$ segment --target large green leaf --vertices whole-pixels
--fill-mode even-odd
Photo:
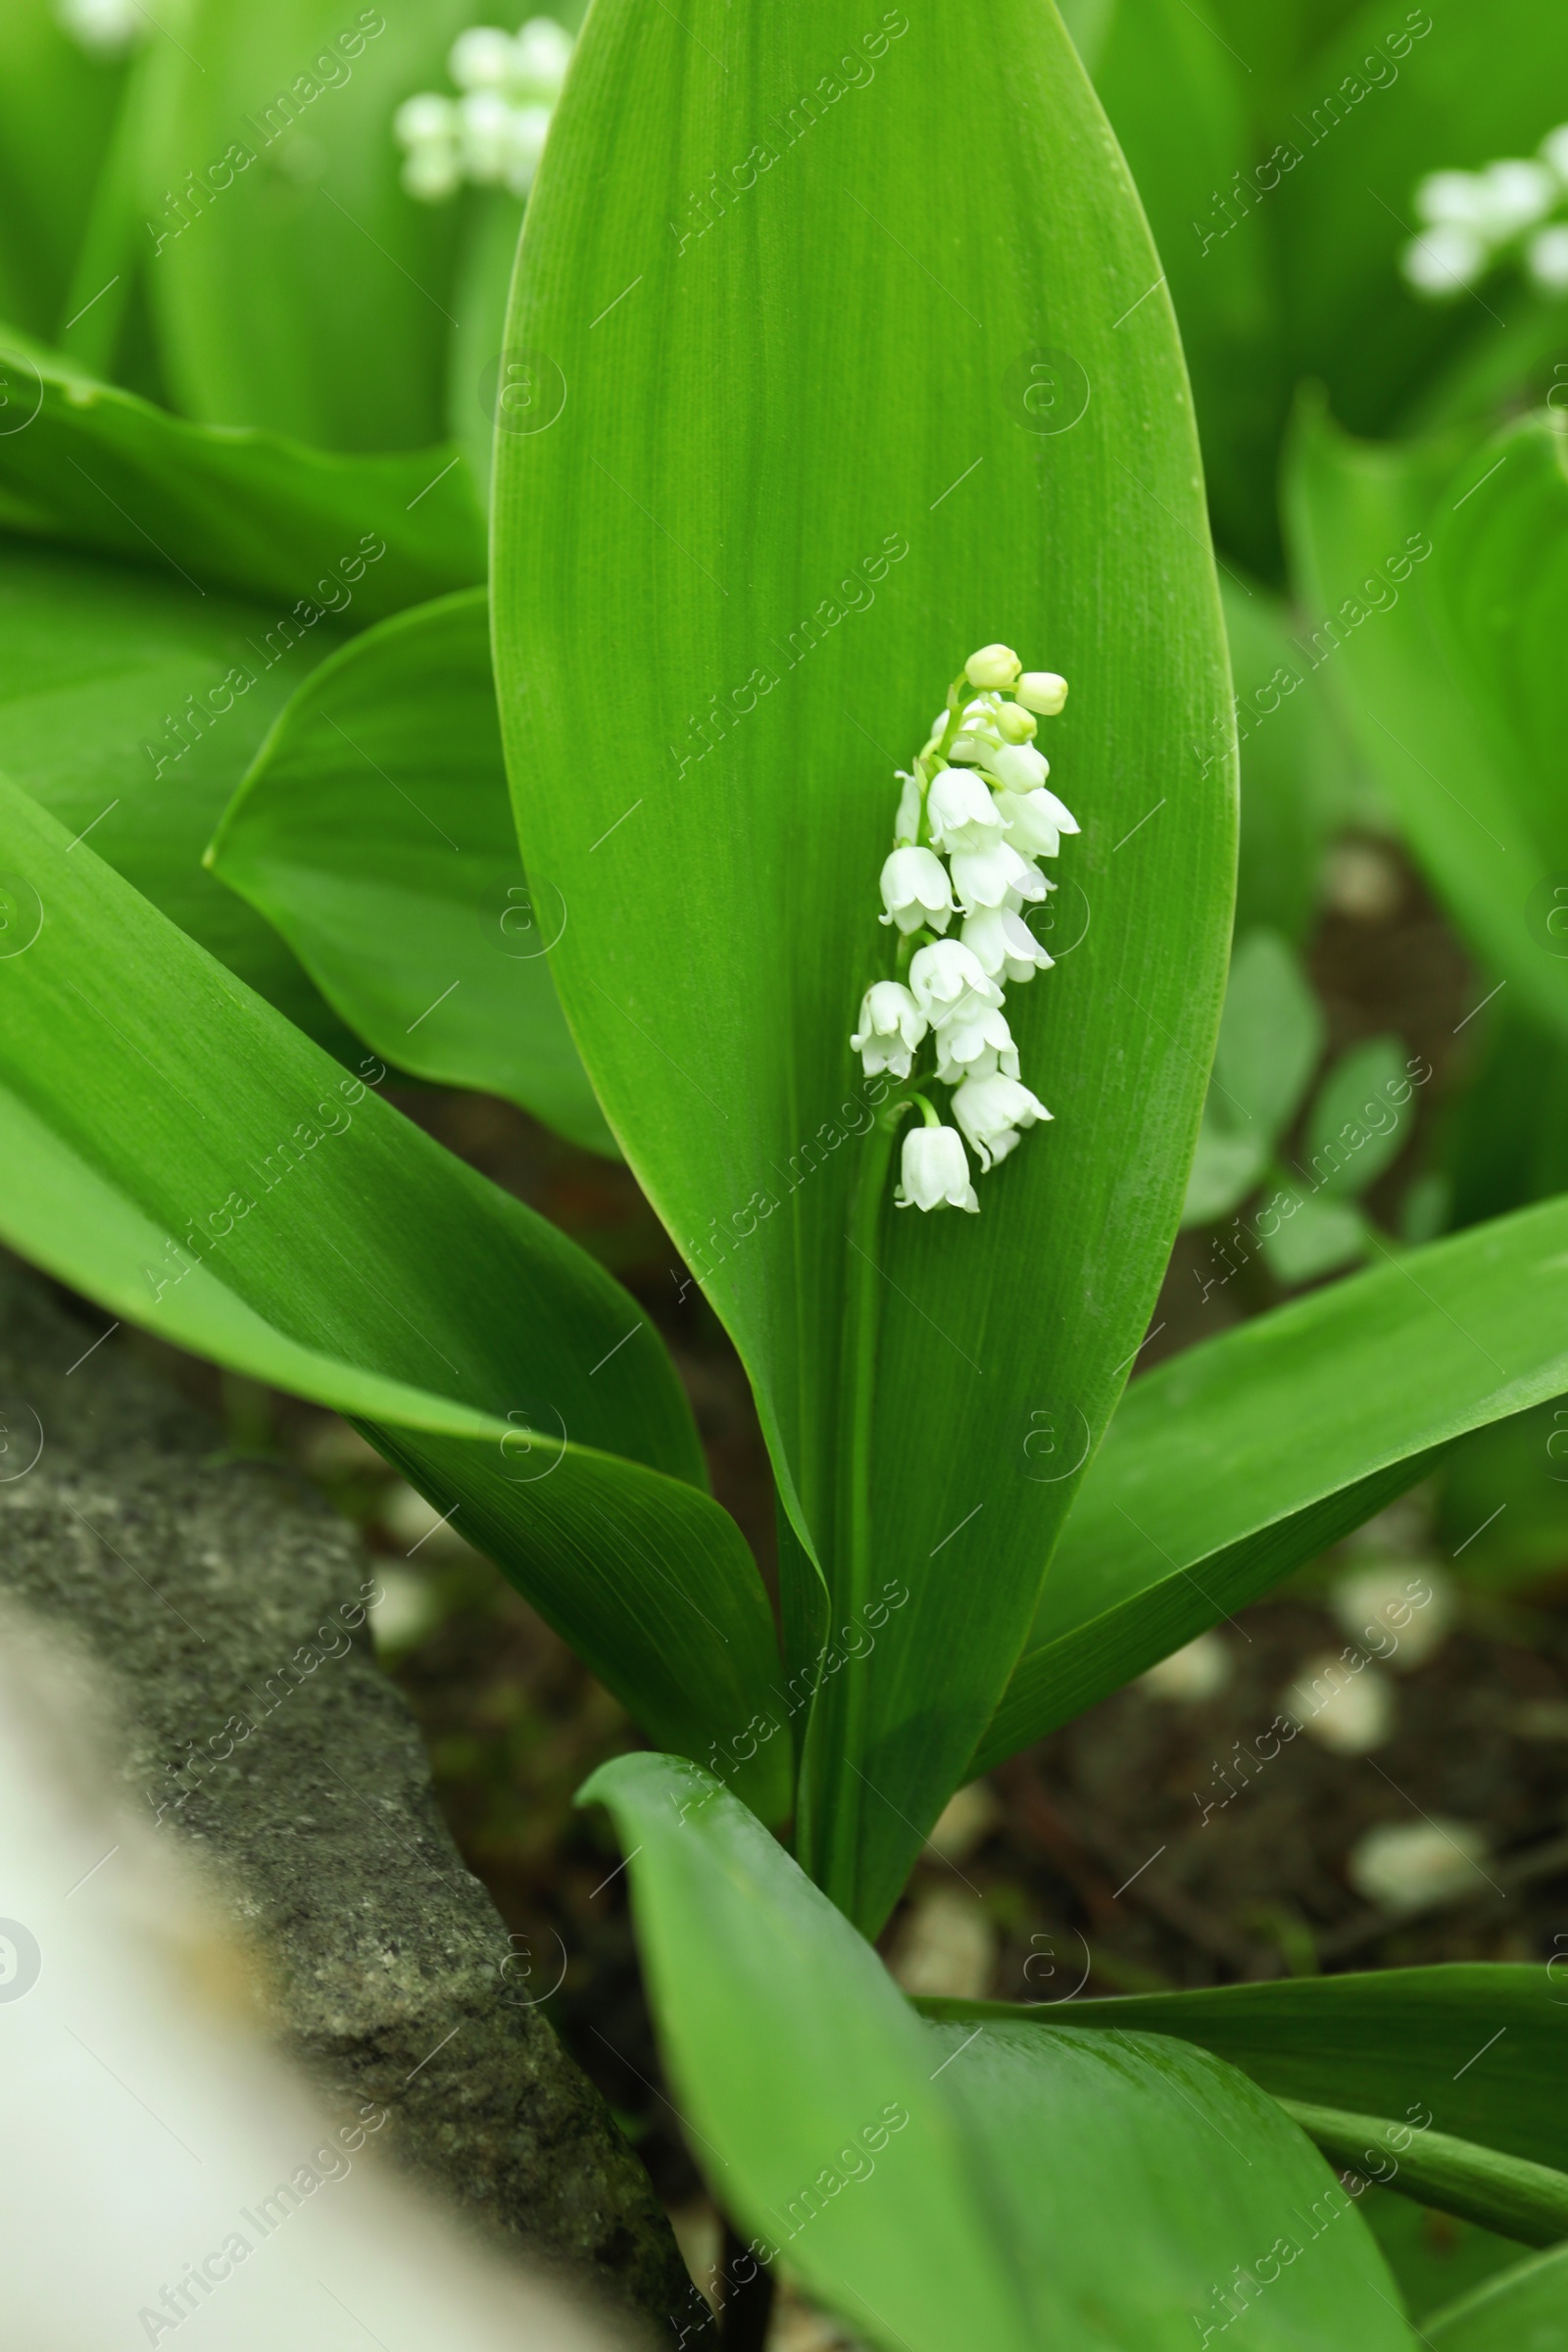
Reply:
[[[1280,2109],[1232,2069],[1140,2032],[1107,2036],[1030,2022],[921,2028],[870,1948],[749,1813],[704,1773],[642,1753],[604,1766],[581,1792],[610,1806],[627,1850],[633,1901],[657,2020],[697,2160],[725,2210],[756,2236],[756,2259],[777,2255],[872,2343],[908,2352],[1004,2352],[1049,2345],[1086,2352],[1188,2352],[1197,2331],[1227,2318],[1236,2271],[1251,2274],[1248,2340],[1261,2352],[1404,2349],[1407,2339],[1388,2272],[1350,2202]]]
[[[274,725],[208,855],[211,868],[272,922],[345,1019],[383,1054],[426,1079],[487,1089],[516,1102],[573,1140],[608,1153],[615,1150],[571,1041],[551,977],[551,952],[571,914],[566,905],[535,906],[518,857],[503,762],[490,658],[487,594],[480,589],[413,610],[359,638],[310,676]]]
[[[7,1169],[0,1222],[5,1241],[121,1316],[208,1357],[348,1412],[510,1575],[656,1737],[703,1756],[718,1741],[726,1757],[756,1712],[771,1706],[777,1661],[764,1591],[733,1524],[704,1494],[697,1436],[670,1363],[635,1302],[550,1226],[442,1151],[288,1026],[16,788],[0,781],[0,850],[5,866],[0,964],[0,1121]],[[788,1729],[742,1771],[758,1802],[782,1807]]]
[[[1047,1580],[1027,1649],[976,1755],[979,1771],[1050,1731],[1344,1535],[1420,1477],[1452,1439],[1568,1390],[1568,1200],[1557,1200],[1450,1237],[1250,1321],[1173,1358],[1130,1388],[1083,1489]]]
[[[349,458],[299,445],[272,432],[197,426],[83,373],[61,356],[0,328],[0,417],[24,420],[0,434],[0,527],[131,560],[205,594],[221,587],[276,603],[275,624],[307,625],[303,606],[337,614],[357,628],[417,602],[483,581],[486,562],[484,525],[466,463],[449,447]]]
[[[1568,2352],[1568,2248],[1560,2248],[1497,2275],[1460,2300],[1432,2315],[1423,2325],[1423,2335],[1434,2352]]]
[[[1547,1968],[1508,1964],[1464,1963],[1079,2002],[1071,2009],[1075,2025],[1178,2034],[1217,2053],[1280,2097],[1372,2112],[1501,2150],[1535,2164],[1568,2172],[1568,2112],[1560,2093],[1568,2046],[1568,2009],[1554,1962]],[[950,2021],[1041,2016],[1003,2005],[927,2001],[923,2013]]]
[[[275,930],[202,870],[202,855],[211,831],[284,699],[339,635],[329,619],[292,637],[276,628],[272,611],[214,592],[202,597],[178,578],[0,538],[0,766],[176,923],[319,1042],[341,1052],[351,1042]]]
[[[608,0],[586,24],[525,223],[507,339],[515,397],[496,440],[496,675],[525,864],[573,908],[555,973],[574,1034],[627,1158],[734,1335],[753,1381],[790,1526],[783,1592],[793,1670],[808,1685],[830,1629],[865,1653],[822,1689],[798,1818],[808,1867],[864,1926],[885,1917],[922,1834],[958,1778],[1017,1652],[1074,1482],[1136,1352],[1173,1233],[1214,1029],[1229,918],[1235,824],[1222,643],[1191,418],[1171,315],[1133,191],[1058,20],[1034,0],[1003,0],[980,33],[958,0],[871,28],[840,0],[768,11],[703,0],[675,15]],[[876,898],[898,792],[894,776],[967,652],[1000,634],[1069,675],[1073,698],[1052,740],[1061,790],[1086,826],[1061,862],[1060,966],[1017,999],[1019,1050],[1056,1118],[989,1180],[980,1218],[896,1214],[879,1180],[856,1244],[848,1232],[871,1108],[847,1041],[862,989],[889,952]],[[898,1635],[867,1649],[862,1609],[892,1573],[916,1567]],[[717,165],[735,191],[706,231],[696,196]],[[1051,1424],[1072,1432],[1071,1455],[1041,1460]],[[876,1331],[870,1378],[850,1376]]]
[[[445,82],[444,62],[454,35],[474,14],[471,0],[390,0],[356,10],[341,0],[271,0],[263,8],[229,0],[190,0],[177,40],[162,49],[162,86],[149,110],[142,173],[151,248],[143,263],[166,366],[181,405],[206,422],[265,425],[330,449],[391,449],[433,442],[443,434],[445,352],[453,320],[451,282],[458,225],[455,208],[419,204],[403,189],[392,120],[402,99]]]
[[[1481,957],[1511,985],[1518,1009],[1562,1031],[1568,1024],[1568,811],[1557,771],[1568,704],[1558,648],[1568,608],[1568,493],[1561,420],[1549,416],[1520,421],[1491,441],[1382,448],[1352,443],[1309,410],[1298,439],[1291,497],[1298,558],[1336,645],[1332,675],[1363,754],[1393,800],[1413,849]],[[1407,548],[1417,553],[1414,567],[1390,580],[1391,561]]]

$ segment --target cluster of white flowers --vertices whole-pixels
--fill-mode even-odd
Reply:
[[[409,193],[421,201],[440,202],[466,182],[505,186],[517,196],[525,196],[535,175],[554,105],[559,97],[573,45],[569,35],[551,18],[531,18],[514,36],[495,27],[473,26],[460,34],[449,56],[449,71],[463,95],[456,98],[424,92],[408,99],[398,110],[393,129],[406,154],[401,179]]]
[[[139,0],[56,0],[56,17],[64,31],[91,56],[110,60],[124,53],[144,35],[152,22]]]
[[[1548,132],[1535,159],[1501,159],[1477,172],[1446,170],[1431,173],[1417,185],[1413,202],[1424,228],[1403,251],[1400,264],[1405,277],[1419,293],[1437,299],[1454,296],[1473,285],[1501,261],[1519,259],[1540,290],[1552,296],[1568,292],[1568,219],[1552,217],[1568,212],[1568,123]]]
[[[898,977],[875,981],[865,992],[853,1044],[868,1075],[886,1072],[909,1088],[905,1103],[919,1106],[924,1119],[905,1137],[898,1206],[979,1208],[963,1141],[987,1172],[1015,1148],[1022,1128],[1053,1115],[1020,1079],[1017,1054],[1004,1016],[1003,981],[1019,984],[1053,963],[1024,921],[1020,910],[1054,888],[1035,860],[1056,856],[1061,835],[1078,833],[1077,821],[1046,785],[1050,765],[1034,742],[1038,716],[1058,714],[1067,697],[1066,680],[1051,672],[1023,672],[1016,653],[993,644],[970,656],[902,787],[891,852],[881,870],[882,921],[899,930]],[[918,1083],[952,1086],[955,1127],[944,1125]],[[935,1071],[923,1076],[914,1065],[928,1039],[934,1051]],[[957,938],[944,938],[956,911],[963,917]]]

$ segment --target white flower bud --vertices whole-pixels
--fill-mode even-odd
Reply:
[[[1014,691],[1017,702],[1030,710],[1046,715],[1057,715],[1063,708],[1068,694],[1067,681],[1056,672],[1023,672]]]
[[[1568,223],[1557,222],[1543,229],[1530,242],[1526,255],[1527,268],[1534,281],[1544,292],[1554,295],[1568,291]]]
[[[981,907],[964,919],[959,942],[972,952],[990,978],[1019,983],[1032,979],[1035,970],[1052,968],[1054,960],[1034,937],[1018,912],[1003,907]]]
[[[860,1054],[866,1076],[886,1070],[902,1081],[909,1075],[912,1054],[927,1034],[928,1020],[908,989],[894,981],[880,981],[867,990],[862,1001],[858,1029],[850,1039],[852,1049]]]
[[[1400,259],[1400,268],[1408,283],[1417,291],[1435,298],[1448,297],[1463,290],[1483,274],[1490,257],[1487,245],[1480,233],[1466,226],[1439,224],[1427,230],[1403,249]]]
[[[996,708],[994,721],[997,731],[1004,742],[1015,744],[1027,743],[1036,736],[1038,723],[1033,713],[1015,702],[1001,702]]]
[[[917,841],[922,798],[918,774],[896,771],[903,788],[895,820],[895,842],[897,846],[912,845]]]
[[[1007,838],[1009,844],[1028,856],[1057,856],[1061,833],[1078,834],[1079,828],[1076,819],[1055,795],[1043,787],[1021,794],[1004,791],[997,795],[997,805],[1008,827]]]
[[[136,0],[57,0],[57,15],[62,27],[89,55],[104,59],[115,58],[129,49],[142,37],[151,20]]]
[[[1009,648],[1001,644],[990,644],[971,655],[965,664],[964,673],[970,684],[981,689],[1004,689],[1012,687],[1021,669],[1020,658]]]
[[[948,1205],[978,1213],[979,1203],[972,1185],[961,1139],[954,1128],[919,1126],[906,1133],[902,1152],[902,1181],[895,1197],[897,1206],[916,1205],[926,1212]]]
[[[458,127],[458,112],[456,102],[442,95],[425,92],[410,97],[397,109],[393,123],[395,136],[406,148],[418,148],[455,138]]]
[[[1416,216],[1429,226],[1457,226],[1481,228],[1487,209],[1481,175],[1454,169],[1428,173],[1414,189],[1413,203]]]
[[[563,26],[548,17],[528,20],[514,38],[512,74],[519,93],[552,100],[560,95],[572,50],[572,39]]]
[[[450,197],[462,182],[462,168],[456,142],[443,140],[413,147],[407,155],[400,176],[405,190],[418,202],[438,202]]]
[[[966,1004],[981,1007],[1000,1007],[1004,1000],[1002,990],[989,978],[972,953],[957,940],[943,940],[916,951],[909,967],[909,986],[922,1012],[932,1021],[940,1021]]]
[[[1021,794],[1035,790],[1044,784],[1050,772],[1049,763],[1044,756],[1032,743],[1002,745],[987,755],[983,764],[1003,787],[1010,793]]]
[[[491,184],[505,177],[513,122],[513,110],[505,97],[493,89],[474,90],[458,102],[462,158],[466,173],[473,181]]]
[[[928,817],[935,846],[946,854],[985,849],[1003,841],[1004,821],[984,780],[968,768],[948,767],[937,773],[927,797]]]
[[[902,933],[910,933],[924,926],[945,933],[955,908],[948,871],[930,849],[906,845],[891,853],[881,868],[880,887],[886,912],[881,921],[896,923]]]
[[[1481,216],[1476,225],[1495,239],[1505,239],[1540,220],[1554,203],[1558,192],[1554,176],[1546,165],[1533,160],[1511,159],[1493,163],[1481,175]]]
[[[503,90],[513,78],[515,53],[512,37],[501,28],[473,24],[459,35],[449,54],[448,68],[453,79],[463,91]]]
[[[1048,1120],[1053,1116],[1031,1091],[1013,1078],[1000,1073],[966,1077],[954,1095],[952,1111],[985,1172],[1010,1152],[1019,1140],[1018,1130],[1042,1120]]]

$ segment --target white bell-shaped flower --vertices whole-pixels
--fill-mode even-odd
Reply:
[[[1004,1001],[1003,992],[985,972],[975,956],[957,940],[942,940],[916,951],[909,967],[909,986],[920,1009],[932,1023],[948,1018],[960,1006],[1000,1007]]]
[[[965,918],[960,931],[960,943],[972,952],[989,977],[1020,984],[1032,978],[1036,970],[1052,968],[1054,960],[1036,939],[1017,911],[1004,907],[981,907]]]
[[[1020,658],[1009,648],[1001,644],[993,644],[982,648],[970,656],[964,666],[964,673],[971,685],[984,689],[1007,689],[1012,687],[1021,670]]]
[[[969,768],[948,767],[937,773],[927,796],[927,813],[935,847],[948,854],[981,851],[999,844],[1004,838],[1004,821],[985,780]]]
[[[948,1205],[978,1213],[979,1203],[970,1177],[962,1141],[956,1130],[946,1126],[919,1126],[906,1134],[902,1152],[901,1183],[895,1195],[896,1206],[916,1205],[927,1212]]]
[[[1477,230],[1455,224],[1440,224],[1430,228],[1404,248],[1399,261],[1405,278],[1419,292],[1438,298],[1453,295],[1468,287],[1485,272],[1490,257],[1487,241]]]
[[[895,841],[898,846],[911,845],[917,842],[922,805],[921,785],[918,774],[896,771],[902,790],[895,820]]]
[[[1017,892],[1019,902],[1044,896],[1044,883],[1037,870],[1006,840],[983,852],[956,853],[951,861],[954,893],[965,915],[982,906],[1000,906],[1008,903],[1008,893]]]
[[[1067,680],[1055,672],[1032,671],[1021,674],[1015,689],[1015,700],[1029,710],[1048,716],[1058,714],[1064,707],[1068,692]]]
[[[891,853],[881,868],[880,887],[886,911],[881,921],[895,924],[906,935],[925,926],[944,933],[955,911],[949,873],[932,850],[916,846],[904,846]]]
[[[1056,856],[1061,834],[1078,834],[1078,822],[1062,802],[1044,785],[1026,793],[998,792],[997,806],[1006,822],[1008,843],[1025,856]]]
[[[457,140],[443,138],[412,146],[405,158],[400,176],[404,190],[419,202],[438,202],[450,197],[463,182],[463,169],[461,151]]]
[[[1016,884],[1008,889],[1003,902],[1004,907],[1016,913],[1024,904],[1042,903],[1057,886],[1031,861],[1019,858],[1021,873]]]
[[[864,1070],[868,1077],[887,1070],[902,1081],[909,1076],[913,1054],[927,1034],[928,1020],[908,989],[897,982],[883,981],[872,984],[863,997],[858,1030],[850,1039],[852,1049],[861,1055]]]
[[[966,1077],[954,1094],[953,1113],[986,1171],[1015,1148],[1021,1129],[1053,1115],[1034,1094],[1015,1077],[999,1072]]]
[[[938,1025],[937,1041],[940,1066],[956,1070],[960,1078],[986,1054],[996,1054],[1000,1066],[1017,1068],[1017,1052],[1004,1011],[967,1001]]]
[[[495,183],[504,177],[509,158],[514,110],[504,96],[496,90],[480,88],[469,92],[458,103],[462,158],[468,178],[483,184]]]
[[[1554,174],[1548,166],[1536,160],[1510,159],[1491,164],[1480,176],[1481,211],[1477,225],[1495,240],[1506,239],[1543,219],[1559,194]]]
[[[1003,788],[1015,795],[1023,795],[1044,785],[1050,773],[1049,763],[1045,757],[1032,743],[1001,744],[986,756],[983,764]]]
[[[399,107],[394,117],[394,132],[401,145],[414,149],[456,138],[459,126],[458,103],[447,97],[433,92],[423,92],[411,97]]]
[[[932,1033],[937,1054],[937,1075],[944,1084],[956,1087],[967,1078],[992,1075],[999,1071],[1014,1079],[1020,1075],[1019,1059],[1016,1048],[1011,1046],[1002,1050],[988,1046],[970,1058],[960,1062],[952,1054],[950,1044],[940,1029]]]
[[[515,50],[512,35],[494,26],[471,25],[458,36],[449,55],[448,70],[459,88],[465,91],[504,90],[513,78],[515,65]]]
[[[1416,217],[1429,226],[1458,226],[1479,230],[1486,215],[1486,200],[1480,174],[1458,170],[1434,171],[1417,183],[1412,199]]]

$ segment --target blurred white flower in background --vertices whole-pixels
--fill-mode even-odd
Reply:
[[[552,112],[561,91],[572,46],[571,37],[551,18],[531,18],[514,36],[492,26],[470,26],[458,37],[447,64],[462,96],[422,92],[405,100],[394,119],[394,134],[405,152],[402,179],[407,192],[422,202],[443,202],[465,184],[506,186],[514,196],[526,196],[537,169]],[[111,0],[74,0],[76,5],[109,5]]]
[[[1368,1900],[1393,1911],[1414,1912],[1475,1890],[1488,1848],[1484,1835],[1471,1824],[1434,1819],[1403,1825],[1384,1825],[1365,1832],[1352,1849],[1347,1873],[1354,1889]]]
[[[1568,210],[1568,123],[1547,132],[1535,159],[1500,159],[1478,171],[1445,170],[1430,173],[1415,186],[1414,207],[1423,228],[1404,249],[1399,264],[1407,282],[1419,293],[1436,300],[1448,299],[1471,287],[1503,260],[1519,260],[1539,289],[1549,294],[1568,293],[1568,220],[1551,218]]]
[[[1375,1666],[1365,1661],[1349,1666],[1339,1653],[1327,1653],[1310,1659],[1284,1696],[1284,1709],[1305,1733],[1323,1746],[1342,1754],[1364,1754],[1388,1741],[1394,1728],[1395,1700],[1393,1687]]]
[[[139,0],[56,0],[56,18],[63,30],[91,56],[110,60],[123,54],[145,34],[151,22]]]

